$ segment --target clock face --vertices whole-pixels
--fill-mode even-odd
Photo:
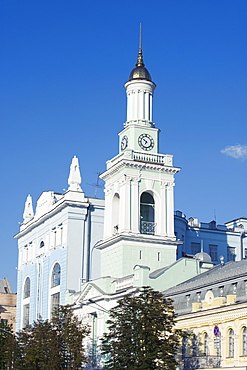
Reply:
[[[148,134],[143,134],[139,136],[138,141],[138,142],[140,146],[143,150],[151,150],[154,146],[154,141],[152,137]]]
[[[127,136],[123,136],[122,140],[121,141],[121,150],[123,150],[127,148],[128,144],[128,140]]]

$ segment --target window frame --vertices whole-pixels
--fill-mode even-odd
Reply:
[[[247,328],[245,325],[242,329],[241,337],[242,339],[242,356],[247,356]]]
[[[53,267],[51,277],[51,288],[53,288],[59,286],[60,286],[61,282],[61,266],[59,262],[56,262]],[[56,266],[59,266],[59,270],[55,271]]]
[[[234,347],[235,345],[234,340],[234,336],[235,334],[233,329],[231,327],[228,331],[228,357],[230,358],[234,358]]]
[[[24,285],[23,288],[23,299],[25,299],[30,298],[31,290],[31,281],[29,276],[28,275],[25,279]]]

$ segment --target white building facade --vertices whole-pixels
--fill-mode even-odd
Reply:
[[[50,191],[42,193],[37,202],[35,213],[33,211],[32,198],[28,195],[23,216],[24,220],[19,233],[15,236],[18,240],[18,261],[17,310],[17,330],[36,320],[41,317],[45,319],[49,318],[53,308],[60,304],[66,304],[66,291],[79,291],[82,282],[99,276],[99,255],[93,246],[101,239],[103,234],[103,221],[104,201],[99,199],[85,197],[80,185],[81,180],[78,161],[75,156],[72,161],[68,180],[69,188],[64,194],[57,193]],[[93,254],[94,264],[91,271],[91,260]]]

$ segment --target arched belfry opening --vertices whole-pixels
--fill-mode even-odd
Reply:
[[[155,233],[155,202],[152,194],[148,192],[143,192],[140,199],[140,233],[145,234],[154,235]]]
[[[120,197],[118,193],[115,193],[112,202],[112,216],[113,234],[114,234],[118,233],[119,227],[119,211]]]

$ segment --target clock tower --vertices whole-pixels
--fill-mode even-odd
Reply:
[[[153,95],[156,86],[144,64],[140,36],[140,43],[136,67],[131,71],[128,82],[124,85],[127,96],[127,119],[122,130],[119,134],[119,154],[107,162],[107,170],[100,176],[105,182],[105,212],[103,240],[96,247],[101,250],[101,276],[109,276],[120,278],[131,274],[136,265],[146,265],[153,271],[170,264],[176,260],[176,250],[179,243],[174,234],[174,176],[180,169],[172,165],[173,155],[159,154],[159,129],[156,128],[152,117]]]

